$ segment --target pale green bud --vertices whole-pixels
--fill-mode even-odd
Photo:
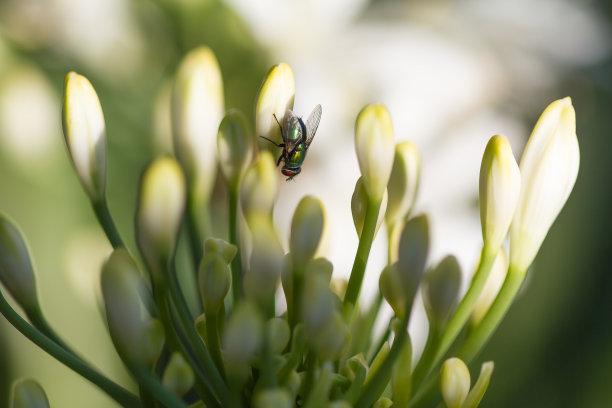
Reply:
[[[163,375],[162,380],[163,385],[170,390],[176,395],[180,397],[187,393],[190,390],[194,383],[194,374],[190,366],[181,354],[174,352],[171,356]]]
[[[179,66],[173,90],[172,101],[172,117],[173,141],[175,153],[185,172],[194,200],[198,203],[206,202],[210,195],[215,181],[217,164],[216,151],[217,134],[224,110],[223,82],[217,61],[212,51],[207,47],[202,46],[193,50],[186,55]]]
[[[285,319],[279,317],[275,317],[268,320],[265,325],[265,330],[269,339],[270,349],[271,352],[277,354],[281,354],[285,349],[289,341],[291,332],[289,325]]]
[[[362,109],[357,118],[355,130],[355,146],[358,160],[365,188],[369,198],[375,201],[381,200],[390,178],[393,163],[394,149],[394,138],[391,117],[385,106],[378,104],[371,104]]]
[[[567,200],[577,178],[580,158],[576,129],[575,112],[570,98],[566,97],[550,104],[542,114],[535,127],[524,150],[520,164],[522,183],[519,201],[510,231],[510,265],[520,271],[526,271],[535,257],[548,231]]]
[[[388,202],[385,217],[388,226],[391,226],[405,219],[410,213],[415,201],[419,184],[420,174],[420,156],[418,151],[414,145],[409,141],[405,141],[395,145],[395,152],[392,170],[387,187],[388,195]]]
[[[298,393],[302,384],[302,377],[296,372],[298,371],[293,370],[289,375],[288,379],[286,382],[285,387],[291,394],[294,398]]]
[[[325,214],[323,205],[319,199],[311,196],[306,196],[299,202],[292,219],[290,241],[290,249],[294,262],[298,264],[303,264],[312,259],[319,245],[323,231],[325,220]]]
[[[318,333],[315,337],[311,338],[311,343],[316,350],[318,358],[323,361],[335,361],[346,353],[350,344],[350,335],[349,330],[341,315],[337,310],[332,315],[330,320]]]
[[[69,72],[65,79],[65,87],[63,111],[63,130],[65,141],[78,177],[84,189],[92,201],[99,201],[104,198],[106,182],[106,136],[104,119],[101,106],[97,95],[91,83],[84,77],[74,72]]]
[[[393,368],[391,386],[392,384],[394,408],[403,408],[408,407],[412,390],[412,379],[411,375],[412,359],[412,345],[409,337],[408,337]]]
[[[405,225],[401,235],[398,250],[398,260],[397,264],[401,287],[404,291],[407,299],[412,299],[416,292],[423,276],[429,249],[429,224],[428,219],[425,215],[421,215],[409,220]]]
[[[279,127],[274,117],[282,124],[286,111],[293,108],[295,89],[294,75],[289,65],[285,63],[281,63],[272,67],[268,72],[261,86],[257,100],[256,107],[256,132],[257,136],[263,136],[271,140],[280,142],[282,140]]]
[[[223,337],[223,348],[228,364],[233,365],[237,365],[248,364],[259,350],[262,344],[263,322],[257,307],[248,301],[244,301],[239,304],[233,312],[226,327]]]
[[[279,388],[274,389],[264,389],[260,391],[255,393],[253,404],[254,408],[268,408],[272,407],[279,408],[292,408],[294,405],[294,399],[288,390]]]
[[[441,328],[445,325],[454,310],[456,306],[461,282],[461,271],[457,259],[453,256],[447,256],[434,268],[429,271],[426,275],[422,292],[424,305],[431,325],[436,325]]]
[[[403,290],[397,266],[397,263],[392,265],[387,265],[380,274],[379,281],[379,288],[381,293],[387,302],[392,308],[396,316],[401,319],[405,316],[407,304],[406,294]]]
[[[329,283],[324,276],[318,274],[314,275],[307,275],[304,282],[302,300],[302,320],[307,334],[311,337],[315,337],[319,335],[324,326],[330,322],[338,305],[338,300],[329,287]]]
[[[241,184],[240,191],[240,200],[243,211],[245,215],[254,212],[259,212],[270,215],[278,192],[277,170],[274,159],[271,153],[267,151],[262,151],[257,160],[247,171]]]
[[[312,274],[320,274],[326,278],[327,282],[331,282],[333,270],[333,265],[330,261],[325,258],[321,258],[311,259],[306,265],[304,269],[304,275],[308,276]]]
[[[473,326],[477,326],[486,314],[497,295],[506,277],[508,266],[508,259],[504,249],[500,248],[494,262],[486,282],[473,309],[471,317],[471,323]]]
[[[231,282],[231,273],[226,259],[216,252],[209,252],[202,257],[199,267],[199,283],[200,291],[205,312],[216,315],[223,304],[225,297],[229,291]]]
[[[230,188],[236,189],[239,183],[251,162],[254,148],[250,131],[249,131],[246,117],[241,112],[234,110],[230,110],[223,119],[219,127],[217,143],[220,167],[222,173]]]
[[[351,207],[354,224],[359,238],[362,232],[369,200],[363,179],[361,176],[357,181],[355,187],[351,200]],[[375,233],[377,233],[384,219],[388,200],[388,193],[385,189],[382,199],[381,205],[379,211]]]
[[[521,175],[509,143],[505,137],[497,135],[492,137],[487,144],[483,157],[480,171],[479,190],[479,202],[482,233],[485,246],[495,252],[501,245],[508,232],[518,201],[521,183]]]
[[[227,264],[230,264],[233,259],[237,253],[237,249],[236,245],[234,245],[224,240],[216,238],[207,238],[204,243],[204,254],[207,254],[213,252],[217,253],[223,257]]]
[[[144,171],[141,180],[136,218],[137,240],[139,248],[145,260],[150,268],[155,271],[169,259],[174,253],[178,234],[185,208],[186,194],[185,180],[180,166],[176,160],[170,157],[161,157],[153,161]]]
[[[372,407],[373,408],[391,408],[393,405],[394,407],[394,402],[390,399],[387,397],[383,397],[378,400],[374,404]]]
[[[470,374],[466,365],[461,359],[453,357],[453,358],[448,359],[442,364],[440,383],[442,396],[445,403],[448,408],[460,408],[468,395],[470,388]]]
[[[330,287],[333,293],[340,299],[344,299],[348,285],[348,281],[344,278],[333,278],[330,282]]]
[[[480,374],[476,382],[472,388],[462,406],[462,408],[476,408],[480,403],[488,387],[490,380],[494,367],[494,363],[491,361],[482,364]]]
[[[49,402],[43,388],[41,387],[39,383],[31,379],[22,379],[14,383],[12,389],[10,407],[13,408],[49,408],[50,406]]]
[[[36,312],[40,310],[37,294],[35,276],[29,255],[27,246],[21,234],[14,224],[5,216],[0,214],[0,281],[19,305],[23,308],[26,313],[32,312]]]

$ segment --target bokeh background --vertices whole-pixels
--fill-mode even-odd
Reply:
[[[612,281],[610,225],[612,202],[610,114],[612,110],[612,4],[603,0],[334,0],[79,0],[0,0],[0,209],[20,226],[29,243],[36,268],[40,299],[51,323],[79,350],[110,376],[129,383],[128,376],[112,349],[99,308],[99,267],[110,251],[68,160],[61,131],[60,105],[64,75],[72,69],[88,77],[98,92],[105,113],[108,143],[108,193],[110,208],[130,246],[134,247],[133,217],[139,172],[150,159],[169,150],[169,89],[179,59],[197,45],[210,45],[218,58],[224,79],[226,107],[241,109],[253,121],[255,95],[268,68],[282,60],[290,64],[296,76],[296,111],[306,116],[317,102],[323,105],[323,118],[301,175],[289,184],[282,179],[275,217],[280,233],[286,237],[292,212],[303,195],[314,194],[324,201],[329,219],[324,251],[334,263],[336,276],[348,275],[357,244],[350,212],[350,198],[359,173],[353,145],[353,122],[363,104],[382,101],[392,113],[397,140],[412,140],[422,153],[422,184],[415,211],[429,213],[432,224],[432,263],[448,253],[456,254],[464,270],[464,288],[478,256],[481,241],[477,207],[477,178],[482,153],[489,137],[499,133],[509,137],[517,159],[539,114],[550,101],[569,95],[575,105],[582,164],[574,191],[546,240],[517,302],[480,356],[497,364],[483,407],[612,407]],[[0,318],[0,406],[7,406],[9,384],[18,377],[33,377],[44,386],[53,407],[111,407],[113,402],[84,380],[37,349]],[[384,234],[378,234],[368,266],[365,301],[372,296],[386,255]],[[417,309],[411,330],[418,351],[427,330],[422,312]],[[214,212],[223,220],[225,190],[218,182]],[[214,229],[219,236],[226,234],[222,221]],[[474,376],[478,369],[478,360],[472,366]]]

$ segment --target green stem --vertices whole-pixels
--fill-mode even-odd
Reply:
[[[430,322],[430,326],[428,335],[424,349],[412,375],[412,385],[414,389],[418,388],[427,373],[426,371],[430,366],[434,360],[437,347],[439,345],[440,335],[440,328],[434,323]]]
[[[368,198],[368,203],[366,211],[364,223],[348,284],[343,304],[346,321],[351,322],[355,312],[360,292],[371,247],[376,231],[376,227],[381,204],[381,200],[376,201]]]
[[[234,244],[238,249],[240,248],[239,241],[240,237],[239,230],[239,217],[238,206],[239,202],[238,185],[234,187],[229,187],[229,235],[230,243]],[[234,307],[239,303],[243,296],[242,273],[241,254],[239,249],[231,263],[232,283],[232,294]]]
[[[225,377],[224,365],[221,353],[219,332],[218,330],[217,313],[206,313],[206,324],[207,344],[210,351],[211,356],[219,371],[222,377]]]
[[[76,352],[61,338],[49,324],[39,307],[35,310],[26,311],[26,314],[31,324],[43,334],[63,348],[67,351],[74,355],[78,357]]]
[[[296,265],[292,258],[291,263],[291,298],[288,304],[288,308],[287,313],[291,331],[293,331],[294,327],[300,322],[301,312],[301,298],[304,272],[303,265]]]
[[[27,338],[54,358],[91,382],[107,394],[119,404],[124,407],[134,408],[141,407],[138,397],[123,388],[96,371],[80,359],[64,349],[31,325],[18,314],[10,305],[0,290],[0,312],[7,320],[12,325]]]
[[[170,391],[164,387],[162,383],[151,373],[142,367],[132,367],[131,371],[143,386],[158,400],[165,406],[171,408],[187,408],[188,406],[179,398]]]
[[[94,201],[91,202],[94,211],[97,218],[113,248],[125,247],[116,227],[113,220],[108,208],[107,202],[105,198],[101,198],[100,200]]]
[[[394,316],[392,316],[388,323],[387,327],[373,347],[372,346],[368,353],[369,358],[367,360],[370,366],[380,351],[387,340],[391,332],[391,323],[393,322]]]
[[[190,245],[193,264],[196,271],[198,270],[198,267],[203,254],[203,241],[201,231],[201,223],[200,218],[198,215],[198,209],[191,197],[189,197],[187,205],[187,218],[188,232]]]

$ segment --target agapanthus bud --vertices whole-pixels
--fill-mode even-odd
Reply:
[[[292,219],[290,241],[290,249],[294,262],[301,264],[308,262],[314,255],[319,245],[323,231],[325,220],[325,215],[323,205],[319,199],[311,196],[305,196],[299,203]]]
[[[470,388],[470,374],[468,369],[464,362],[458,358],[453,357],[445,361],[442,365],[440,383],[442,396],[445,403],[448,408],[460,408],[468,395]]]
[[[570,97],[552,102],[541,115],[527,143],[520,162],[520,169],[522,181],[520,197],[511,228],[510,239],[510,265],[520,271],[526,271],[535,257],[548,231],[567,200],[577,178],[580,156],[576,133],[575,112]]]
[[[394,149],[394,138],[391,117],[385,106],[378,104],[372,104],[362,109],[357,118],[355,132],[355,146],[358,160],[365,188],[369,198],[375,201],[381,200],[390,178],[393,163]]]
[[[281,388],[276,388],[274,389],[263,389],[257,392],[256,393],[253,400],[253,404],[254,408],[267,408],[271,407],[286,408],[290,408],[294,406],[294,399],[288,390]]]
[[[266,214],[271,214],[278,190],[277,171],[274,158],[270,152],[266,151],[262,151],[257,160],[247,171],[241,184],[240,191],[240,200],[243,211],[246,215],[252,212],[258,212]]]
[[[199,203],[207,201],[210,195],[216,176],[216,146],[217,134],[224,110],[223,82],[217,61],[212,51],[207,47],[202,46],[193,50],[186,55],[179,66],[173,90],[172,101],[172,118],[173,138],[175,154],[183,167],[194,199]]]
[[[265,137],[271,140],[280,142],[282,140],[279,127],[274,117],[281,123],[287,110],[293,108],[295,92],[295,85],[293,73],[289,65],[284,62],[274,66],[269,70],[259,91],[256,106],[256,135]]]
[[[65,139],[75,170],[84,189],[92,201],[99,201],[104,198],[106,182],[106,144],[105,125],[102,110],[97,94],[89,81],[84,77],[74,72],[69,72],[65,79],[65,87],[63,113],[63,131]]]
[[[231,273],[227,261],[218,252],[209,252],[202,257],[199,267],[198,278],[199,276],[199,285],[205,313],[216,314],[223,304],[225,297],[229,291],[231,282]]]
[[[388,195],[388,203],[385,215],[385,219],[388,226],[392,226],[404,219],[408,216],[414,204],[416,198],[420,176],[420,156],[418,151],[414,145],[409,141],[405,141],[395,145],[395,152],[392,170],[387,187]]]
[[[406,294],[403,290],[396,263],[392,265],[387,265],[380,274],[379,281],[379,288],[381,293],[387,302],[392,308],[397,317],[401,319],[405,315],[407,304]]]
[[[268,320],[265,324],[265,329],[270,347],[270,352],[281,355],[289,341],[291,332],[289,325],[285,319],[279,317],[275,317]]]
[[[359,238],[362,232],[368,205],[368,197],[362,177],[357,180],[351,201],[351,207],[354,224]],[[377,233],[384,219],[388,198],[387,190],[385,190],[379,211],[375,233]]]
[[[322,276],[317,274],[305,276],[302,299],[302,320],[305,329],[308,335],[313,338],[317,336],[326,324],[328,324],[332,318],[334,312],[338,307],[337,299],[329,287],[329,282]]]
[[[310,338],[311,344],[316,351],[318,358],[323,361],[334,361],[344,355],[347,350],[350,343],[350,335],[349,330],[339,311],[334,311],[329,322],[324,326],[321,329],[315,336]]]
[[[476,382],[472,388],[462,406],[462,408],[477,408],[479,405],[488,387],[491,376],[494,368],[494,364],[491,360],[482,364],[480,374]]]
[[[402,290],[404,291],[407,299],[412,299],[416,292],[419,286],[425,270],[425,266],[429,250],[429,223],[426,215],[421,215],[409,220],[405,225],[400,237],[397,266]]]
[[[37,294],[35,277],[33,269],[26,244],[18,229],[5,216],[0,214],[0,281],[19,305],[23,308],[26,313],[40,310]]]
[[[494,262],[486,282],[473,309],[471,319],[471,324],[474,326],[478,325],[489,309],[500,289],[506,277],[508,266],[508,259],[504,249],[500,248]]]
[[[136,218],[137,240],[141,252],[149,267],[154,271],[158,269],[160,264],[167,262],[174,252],[178,233],[185,208],[186,194],[185,180],[180,166],[176,160],[170,157],[163,157],[155,160],[145,169],[141,181]]]
[[[187,393],[190,390],[194,383],[194,374],[190,366],[181,354],[175,352],[172,354],[164,372],[162,379],[163,385],[170,390],[176,395],[180,397]]]
[[[253,141],[248,126],[246,118],[241,112],[234,110],[230,110],[226,115],[219,126],[217,142],[219,157],[220,168],[222,173],[230,188],[236,189],[239,183],[251,162],[253,153]]]
[[[509,143],[505,137],[497,135],[490,139],[485,149],[480,170],[479,193],[480,216],[484,245],[494,252],[498,250],[508,232],[518,201],[521,183],[521,175]]]
[[[258,308],[248,301],[244,301],[239,304],[232,314],[223,336],[223,347],[228,364],[233,365],[248,364],[259,350],[262,342],[263,323],[261,315],[258,312]]]
[[[237,253],[237,247],[234,245],[224,240],[216,238],[207,238],[204,243],[204,254],[207,254],[211,252],[215,252],[222,256],[228,265],[229,265]]]
[[[445,325],[456,306],[461,280],[461,271],[457,259],[453,256],[447,256],[435,267],[426,274],[422,292],[423,296],[423,300],[430,324],[435,325],[441,328]]]
[[[10,405],[11,408],[49,408],[50,406],[49,402],[43,388],[41,387],[39,383],[31,379],[22,379],[14,383],[12,389]]]
[[[333,271],[333,265],[327,258],[319,257],[321,258],[312,259],[305,264],[304,271],[304,275],[320,274],[326,278],[327,282],[331,282]]]

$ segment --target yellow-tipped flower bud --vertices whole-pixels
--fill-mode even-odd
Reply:
[[[256,105],[256,135],[265,137],[271,140],[280,142],[282,140],[279,127],[274,117],[282,124],[286,111],[293,108],[295,89],[294,75],[289,65],[285,63],[281,63],[272,67],[268,72],[260,89]]]
[[[231,280],[231,273],[226,259],[216,252],[210,252],[204,255],[200,263],[198,277],[199,275],[199,285],[203,303],[204,309],[206,313],[215,314],[219,311],[230,288]]]
[[[494,363],[491,361],[482,364],[480,374],[476,382],[472,388],[462,406],[462,408],[477,408],[479,405],[488,387],[490,380],[494,367]]]
[[[445,403],[448,408],[460,408],[468,395],[470,388],[470,373],[465,363],[458,358],[453,357],[445,361],[441,369],[441,376],[440,380],[442,397]]]
[[[247,170],[240,188],[240,200],[243,211],[247,218],[249,213],[258,212],[271,215],[273,206],[277,195],[278,189],[277,170],[275,165],[275,161],[271,153],[267,151],[261,152],[257,161]]]
[[[419,184],[420,176],[420,156],[418,151],[414,145],[409,141],[405,141],[395,145],[395,154],[391,173],[387,187],[389,197],[385,217],[388,226],[392,226],[404,220],[410,213],[415,201]]]
[[[223,116],[224,108],[223,83],[218,63],[212,51],[207,47],[202,46],[193,50],[186,55],[179,66],[173,90],[172,101],[172,118],[173,138],[175,154],[183,167],[194,199],[198,203],[204,203],[209,199],[216,176],[216,144],[219,125]]]
[[[312,259],[319,245],[323,231],[325,220],[325,215],[323,205],[319,199],[311,196],[305,196],[299,203],[296,209],[292,220],[290,240],[290,249],[294,262],[298,264],[304,264]]]
[[[387,109],[381,104],[372,104],[362,109],[357,118],[355,132],[355,146],[358,160],[365,188],[370,199],[376,201],[380,201],[388,184],[392,169],[395,146],[391,117]]]
[[[49,408],[50,406],[49,402],[43,388],[41,387],[39,383],[31,379],[23,379],[13,383],[10,406],[12,408]]]
[[[522,183],[518,206],[512,223],[510,237],[510,265],[520,271],[526,271],[533,261],[549,229],[564,205],[572,190],[578,174],[580,156],[576,130],[575,112],[570,98],[566,97],[550,104],[542,114],[535,126],[523,153],[520,164]]]
[[[190,390],[194,383],[194,375],[192,369],[182,355],[175,352],[171,356],[163,375],[162,381],[165,387],[172,391],[176,395],[180,397],[187,393]]]
[[[423,302],[431,325],[437,325],[440,329],[445,325],[456,306],[461,282],[461,271],[457,259],[453,256],[447,256],[434,268],[426,274],[424,285],[422,292],[423,296]]]
[[[69,72],[65,79],[65,88],[63,112],[63,131],[65,139],[75,170],[84,189],[92,201],[96,202],[104,199],[106,182],[106,147],[105,124],[102,109],[97,95],[91,83],[84,77],[74,72]]]
[[[237,253],[237,247],[234,245],[224,240],[216,238],[208,238],[204,243],[204,254],[209,254],[207,253],[213,252],[217,253],[223,257],[227,264],[230,264],[233,259]]]
[[[508,232],[518,201],[521,183],[521,175],[509,143],[505,137],[496,135],[489,140],[484,153],[480,171],[479,194],[480,217],[484,244],[490,251],[497,252]]]
[[[508,259],[504,249],[500,248],[494,262],[486,282],[473,309],[471,319],[471,323],[473,326],[477,326],[485,315],[496,297],[506,277],[508,266]]]
[[[368,205],[368,196],[362,176],[357,180],[351,201],[351,207],[354,224],[359,238],[362,232]],[[375,233],[377,233],[384,219],[386,207],[387,207],[388,197],[387,190],[385,190],[379,211]]]
[[[180,166],[176,160],[170,157],[163,157],[155,160],[145,169],[141,181],[136,219],[137,239],[140,251],[148,265],[153,271],[157,271],[174,253],[178,233],[185,208],[186,194],[185,180]]]
[[[246,118],[240,111],[232,110],[226,114],[219,127],[217,143],[220,167],[222,173],[226,181],[231,189],[236,189],[251,162],[253,153],[253,141],[248,126]]]
[[[26,313],[35,312],[40,310],[37,294],[35,276],[25,241],[17,228],[5,216],[0,214],[0,281],[6,288],[17,303],[23,308]]]
[[[425,214],[420,216],[410,219],[405,225],[400,237],[397,266],[402,290],[403,290],[407,299],[411,300],[416,293],[419,286],[425,270],[425,266],[429,250],[429,223]]]
[[[279,355],[283,352],[289,341],[291,332],[289,325],[285,319],[279,317],[275,317],[268,320],[265,325],[265,329],[271,352]]]
[[[281,388],[274,389],[263,389],[255,393],[254,400],[253,399],[254,408],[267,408],[271,407],[280,408],[292,408],[294,405],[294,399],[288,390]]]

